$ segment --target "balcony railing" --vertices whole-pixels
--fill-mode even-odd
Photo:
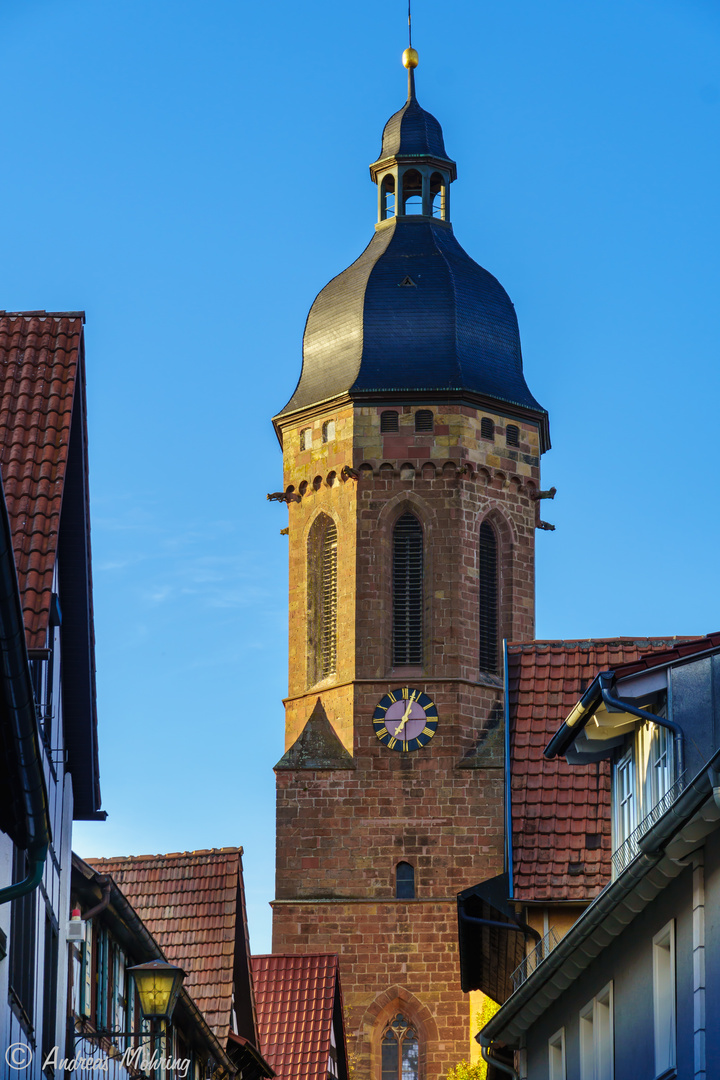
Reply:
[[[621,845],[617,848],[612,857],[612,863],[613,879],[620,875],[640,853],[639,841],[670,808],[685,788],[686,784],[685,773],[678,779]]]
[[[520,987],[554,948],[558,944],[560,937],[553,926],[529,954],[522,961],[511,975],[514,993]]]

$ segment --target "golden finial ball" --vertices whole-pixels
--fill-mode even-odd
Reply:
[[[408,69],[417,67],[419,62],[418,52],[414,48],[410,47],[405,49],[402,55],[402,64]]]

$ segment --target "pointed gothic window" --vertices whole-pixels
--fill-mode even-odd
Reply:
[[[479,538],[479,639],[480,653],[479,662],[480,670],[489,673],[497,673],[498,667],[498,547],[496,534],[491,524],[486,521],[481,524]]]
[[[382,1040],[382,1080],[419,1080],[419,1044],[416,1030],[402,1013],[398,1013],[389,1022],[384,1032]]]
[[[423,541],[422,528],[417,518],[409,511],[399,518],[393,531],[393,665],[420,665],[423,661],[422,639],[423,635]]]
[[[321,513],[312,525],[308,540],[308,682],[312,684],[335,673],[337,658],[337,528],[334,521],[327,515]]]

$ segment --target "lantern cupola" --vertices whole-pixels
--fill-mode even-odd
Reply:
[[[418,54],[411,46],[403,54],[403,63],[408,70],[408,96],[405,105],[388,120],[384,128],[379,158],[370,167],[371,177],[378,186],[378,228],[397,217],[418,216],[449,223],[449,185],[457,176],[456,164],[447,156],[441,125],[435,117],[420,106],[416,98],[414,70],[418,62]]]

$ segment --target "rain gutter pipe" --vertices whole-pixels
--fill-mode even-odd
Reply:
[[[510,752],[510,723],[508,645],[507,639],[503,639],[504,702],[504,719],[505,729],[504,733],[505,781],[505,844],[504,848],[505,856],[505,869],[508,875],[509,889],[509,899],[513,899],[514,895],[513,853],[512,842],[512,818]]]
[[[641,709],[612,695],[609,688],[614,680],[614,672],[607,672],[598,675],[602,699],[606,706],[625,712],[665,728],[672,732],[674,737],[677,777],[683,776],[685,770],[684,755],[684,735],[681,727],[675,721],[658,716],[646,710]]]
[[[30,866],[25,879],[0,890],[0,905],[16,899],[34,890],[41,881],[51,834],[47,793],[38,735],[38,723],[28,659],[23,616],[9,520],[4,494],[0,485],[0,683],[7,708],[9,743],[16,760],[20,781],[19,801],[22,807],[25,844],[17,844],[26,850]]]
[[[480,1046],[482,1058],[486,1063],[510,1076],[515,1080],[519,1080],[519,1076],[517,1072],[513,1067],[506,1064],[493,1057],[491,1053],[492,1041],[482,1036],[482,1033],[478,1033],[475,1037]]]
[[[542,937],[538,931],[526,923],[519,920],[512,922],[506,922],[499,920],[488,919],[472,915],[462,912],[461,917],[462,921],[478,925],[494,928],[523,933],[532,937],[538,945],[542,941]]]

